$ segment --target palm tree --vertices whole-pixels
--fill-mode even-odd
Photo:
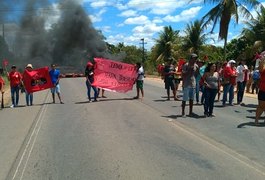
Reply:
[[[156,59],[159,61],[167,62],[170,58],[174,57],[174,48],[175,44],[179,42],[180,38],[179,37],[179,31],[174,31],[171,26],[166,26],[162,32],[161,31],[158,39],[156,39],[156,50],[157,52]]]
[[[204,27],[205,26],[212,24],[212,28],[211,33],[214,30],[218,22],[220,22],[219,33],[219,38],[220,40],[224,40],[224,55],[226,59],[226,49],[229,26],[229,25],[232,18],[234,19],[237,24],[239,20],[239,11],[244,17],[248,18],[252,17],[251,13],[250,12],[247,8],[248,7],[253,8],[257,8],[260,4],[260,2],[256,0],[204,0],[204,3],[213,4],[211,3],[216,4],[202,19],[204,23]],[[190,0],[193,1],[195,0]]]
[[[203,34],[202,21],[197,20],[192,23],[188,24],[185,30],[184,31],[186,35],[183,40],[183,49],[186,51],[192,52],[198,54],[199,54],[199,51],[204,43],[205,43],[206,39],[206,34]]]
[[[257,17],[251,21],[249,21],[244,23],[248,26],[247,27],[243,29],[242,34],[241,32],[242,37],[245,37],[247,42],[248,42],[253,45],[254,45],[254,49],[263,49],[265,45],[265,9],[262,5],[259,13],[257,10]]]

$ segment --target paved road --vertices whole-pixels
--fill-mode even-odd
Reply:
[[[245,98],[246,107],[238,106],[221,108],[220,103],[216,103],[215,113],[218,117],[212,118],[202,118],[203,113],[202,106],[196,106],[194,110],[197,115],[195,118],[180,118],[180,101],[166,101],[162,81],[146,80],[145,87],[146,96],[143,101],[131,99],[135,95],[134,91],[124,94],[106,92],[107,98],[95,103],[89,103],[85,97],[86,91],[83,78],[77,79],[63,79],[61,83],[65,104],[50,104],[51,98],[48,91],[36,93],[33,107],[22,107],[13,109],[7,108],[0,112],[0,179],[20,179],[29,180],[42,179],[77,180],[98,179],[102,180],[117,179],[148,179],[152,180],[171,179],[202,179],[265,179],[265,159],[263,155],[265,150],[264,131],[264,126],[257,127],[253,126],[253,121],[256,99],[250,98]]]

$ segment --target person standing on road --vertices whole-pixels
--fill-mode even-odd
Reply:
[[[229,105],[232,106],[233,106],[234,92],[234,88],[236,84],[236,80],[237,74],[235,66],[236,65],[236,61],[234,60],[230,60],[227,65],[223,71],[223,75],[224,81],[222,82],[225,82],[223,86],[223,100],[222,105],[224,106],[226,105],[227,97],[228,92],[229,94]]]
[[[136,63],[136,68],[138,76],[137,75],[136,81],[136,85],[137,95],[133,98],[135,99],[139,99],[140,95],[140,90],[141,92],[142,99],[144,96],[143,84],[144,78],[144,70],[142,65],[140,64],[142,63]]]
[[[173,94],[174,100],[178,100],[176,98],[176,91],[174,78],[175,70],[176,72],[174,65],[172,63],[172,59],[170,59],[167,63],[167,64],[164,69],[164,77],[165,87],[167,94],[167,100],[170,100],[170,89],[172,90]]]
[[[204,86],[205,86],[204,93],[205,100],[204,107],[204,113],[205,117],[215,117],[215,115],[213,113],[214,103],[216,95],[218,91],[219,83],[219,75],[217,71],[216,70],[216,64],[210,63],[209,63],[205,70],[205,72],[202,78]]]
[[[56,70],[56,66],[55,64],[51,64],[51,71],[50,69],[49,74],[51,78],[51,80],[54,86],[55,87],[51,88],[52,97],[53,101],[54,104],[55,102],[55,92],[58,96],[59,100],[61,104],[64,104],[61,98],[61,94],[59,82],[60,78],[60,72],[57,68]]]
[[[190,57],[189,62],[183,65],[182,69],[183,85],[183,91],[182,110],[182,116],[185,117],[185,111],[186,101],[189,101],[189,115],[192,116],[193,114],[193,104],[195,91],[196,85],[196,77],[199,73],[199,68],[197,64],[195,63],[198,58],[197,54],[191,54]]]
[[[98,92],[96,87],[91,84],[94,82],[94,65],[90,62],[88,62],[85,70],[86,83],[87,89],[87,95],[90,103],[91,101],[91,97],[90,92],[91,94],[91,88],[93,89],[94,93],[94,102],[98,101],[97,100]]]
[[[261,114],[265,111],[265,63],[264,65],[265,61],[265,58],[263,58],[259,64],[258,71],[259,69],[260,75],[259,91],[258,94],[258,105],[256,111],[255,124],[258,125]]]
[[[22,83],[22,75],[17,71],[17,67],[14,65],[12,65],[11,70],[11,71],[9,74],[7,71],[7,75],[9,82],[10,80],[10,87],[11,93],[12,105],[10,106],[11,108],[16,107],[18,106],[19,100],[19,93],[20,87]]]
[[[237,91],[238,89],[237,94],[237,104],[242,104],[244,93],[247,81],[250,79],[248,79],[249,77],[249,73],[247,65],[245,63],[247,62],[244,60],[242,60],[239,64],[237,68]]]
[[[25,93],[26,103],[27,106],[32,106],[33,104],[33,93],[26,92],[28,91],[25,89]],[[34,69],[33,68],[32,64],[28,64],[25,69],[25,71],[26,71],[30,72]],[[23,82],[25,82],[25,72],[23,74]]]

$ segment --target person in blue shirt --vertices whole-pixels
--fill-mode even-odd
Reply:
[[[51,88],[52,97],[53,99],[53,103],[55,103],[55,92],[58,96],[59,100],[61,104],[64,104],[62,100],[61,99],[61,95],[59,82],[60,78],[60,72],[57,68],[56,70],[56,66],[55,64],[51,64],[51,71],[50,69],[49,74],[51,78],[51,80],[54,86],[55,87]]]

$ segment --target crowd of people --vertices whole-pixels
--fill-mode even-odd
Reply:
[[[258,93],[258,106],[256,112],[256,118],[255,123],[258,124],[258,121],[262,113],[265,109],[265,83],[260,83],[265,81],[264,59],[260,61],[259,67],[253,68],[252,66],[248,67],[245,60],[242,60],[237,64],[235,60],[231,60],[227,62],[219,63],[213,63],[201,61],[196,54],[191,54],[187,62],[181,64],[172,58],[168,60],[166,65],[163,64],[158,66],[158,71],[164,81],[167,96],[167,100],[170,100],[172,91],[174,101],[182,101],[181,106],[181,116],[185,118],[186,114],[185,109],[188,101],[189,109],[188,116],[194,116],[193,109],[194,101],[198,104],[203,105],[204,115],[206,117],[214,117],[214,104],[216,101],[220,101],[221,91],[223,91],[222,98],[222,106],[244,105],[243,100],[245,91],[249,93]],[[10,72],[7,72],[7,76],[10,83],[11,98],[12,102],[11,108],[18,106],[19,102],[20,89],[22,89],[25,78],[25,71],[32,71],[33,67],[32,64],[28,64],[22,74],[17,71],[17,67],[13,65]],[[94,65],[92,62],[88,62],[85,69],[85,72],[88,102],[97,102],[101,90],[103,98],[107,97],[104,94],[105,90],[94,86]],[[63,104],[59,83],[60,79],[60,71],[57,69],[55,64],[52,64],[50,68],[49,73],[53,86],[51,89],[53,103],[55,103],[55,94],[57,94],[60,103]],[[136,63],[136,69],[137,77],[135,82],[136,86],[136,95],[133,99],[143,99],[144,95],[144,69],[141,63]],[[27,106],[33,106],[33,93],[29,93],[24,87],[26,102]],[[5,83],[1,75],[0,76],[0,92],[4,95],[4,87]],[[178,90],[182,81],[182,99]],[[93,89],[93,100],[91,96],[91,89]],[[3,74],[3,69],[0,69],[0,74]]]
[[[20,92],[25,93],[26,105],[28,106],[32,106],[33,104],[33,93],[31,92],[27,92],[27,91],[24,86],[26,78],[25,74],[27,70],[29,72],[30,72],[34,69],[33,68],[32,64],[28,64],[25,68],[24,72],[22,74],[18,71],[16,66],[14,65],[11,66],[11,70],[10,72],[6,71],[6,75],[8,79],[10,85],[11,97],[11,101],[12,103],[10,107],[11,108],[17,107],[19,104],[20,96]],[[50,90],[52,95],[53,103],[55,103],[55,95],[56,93],[61,104],[64,104],[61,97],[60,87],[59,83],[60,77],[60,71],[57,69],[55,64],[51,64],[51,68],[49,72],[49,73],[53,86]],[[1,67],[0,72],[0,89],[3,97],[4,91],[5,82],[2,76],[3,76],[4,71]]]
[[[243,99],[245,91],[254,94],[254,93],[258,94],[258,98],[259,102],[257,110],[256,119],[255,123],[258,124],[258,120],[260,116],[265,109],[265,104],[262,103],[265,99],[265,86],[262,82],[265,75],[265,71],[263,67],[264,60],[261,61],[259,67],[253,68],[253,66],[248,67],[245,60],[241,60],[237,63],[234,59],[227,62],[217,63],[204,62],[198,58],[197,54],[192,54],[184,65],[179,66],[177,60],[169,59],[166,65],[159,65],[157,69],[159,74],[164,81],[167,95],[167,100],[170,100],[170,90],[172,91],[174,100],[179,100],[179,96],[177,95],[180,82],[182,80],[183,93],[182,100],[182,111],[181,116],[185,118],[186,114],[185,109],[187,100],[189,105],[189,116],[194,116],[193,109],[194,101],[198,104],[203,105],[204,113],[204,117],[214,117],[214,104],[216,101],[220,101],[221,91],[223,91],[222,98],[222,106],[244,105]]]
[[[9,73],[6,69],[6,75],[10,84],[11,97],[12,105],[9,107],[13,108],[18,106],[20,97],[20,92],[25,93],[26,105],[31,107],[33,104],[33,93],[27,92],[24,86],[27,76],[25,76],[26,71],[30,73],[33,69],[32,64],[28,64],[25,68],[24,72],[20,73],[15,65],[11,66],[11,70]],[[94,93],[93,98],[93,102],[96,102],[98,97],[100,97],[100,91],[102,96],[102,98],[106,98],[105,94],[105,90],[94,86],[93,84],[94,80],[94,64],[89,61],[85,68],[85,76],[86,80],[85,82],[87,89],[87,94],[88,102],[92,102],[91,93],[92,88]],[[49,71],[49,75],[51,79],[53,86],[50,90],[52,95],[52,103],[55,103],[55,94],[57,94],[60,104],[65,104],[62,100],[60,86],[59,81],[60,83],[60,70],[56,68],[56,64],[52,64]],[[144,96],[143,84],[144,76],[144,70],[142,64],[137,62],[136,66],[136,70],[137,76],[135,81],[136,87],[136,91],[137,95],[133,99],[142,99]],[[4,92],[4,88],[5,82],[2,76],[4,72],[3,68],[0,68],[0,91],[3,97]]]

